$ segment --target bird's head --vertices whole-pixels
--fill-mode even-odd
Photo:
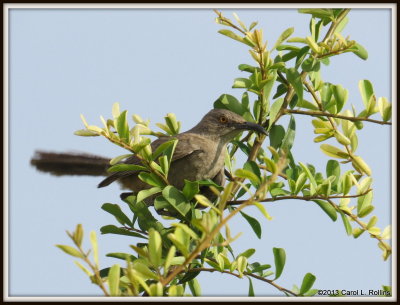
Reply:
[[[250,122],[246,121],[243,117],[231,111],[224,109],[213,109],[207,113],[197,125],[190,131],[213,137],[218,137],[224,140],[224,142],[228,142],[241,132],[245,130],[251,130],[263,134],[267,134],[264,128],[257,124]]]

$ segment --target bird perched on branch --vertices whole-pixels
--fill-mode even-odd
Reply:
[[[213,109],[206,114],[196,126],[189,130],[174,136],[178,141],[172,159],[168,176],[168,182],[179,189],[183,188],[185,179],[191,181],[211,179],[217,184],[222,186],[225,182],[224,161],[227,144],[242,131],[247,130],[267,134],[262,126],[247,121],[236,113],[223,109]],[[99,183],[98,187],[104,187],[115,181],[120,182],[123,187],[137,192],[151,187],[137,177],[140,171],[132,170],[115,172],[109,175],[106,170],[110,167],[109,159],[86,154],[52,153],[39,151],[31,160],[31,164],[41,171],[48,172],[54,175],[92,175],[96,176],[107,175],[109,176]],[[160,145],[171,139],[171,137],[161,137],[150,143],[153,151]],[[141,165],[141,161],[137,156],[133,155],[122,163]]]

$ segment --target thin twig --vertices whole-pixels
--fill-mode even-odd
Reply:
[[[357,117],[351,117],[343,115],[337,114],[332,114],[328,112],[324,111],[306,111],[298,110],[286,109],[285,108],[284,113],[290,113],[294,114],[307,115],[317,117],[322,116],[335,118],[348,120],[351,121],[364,121],[378,124],[383,125],[392,125],[392,123],[390,122],[381,121],[367,118]]]
[[[345,198],[355,198],[363,196],[373,190],[369,189],[363,193],[355,195],[348,195],[324,196],[320,195],[308,196],[302,196],[292,195],[275,197],[262,199],[257,201],[262,202],[273,202],[283,200],[293,199],[296,200],[302,200],[306,201],[317,200],[317,199],[322,200],[338,199]],[[247,200],[235,200],[233,201],[229,201],[228,200],[227,205],[234,205],[241,204]]]
[[[261,281],[265,282],[273,286],[279,290],[282,291],[286,292],[294,296],[298,296],[299,295],[292,291],[277,284],[272,280],[267,279],[261,276],[248,272],[243,272],[243,274],[257,279]],[[198,267],[200,268],[194,268],[186,270],[182,270],[182,272],[218,272],[231,275],[236,277],[238,278],[242,278],[240,275],[233,272],[228,271],[224,270],[218,270],[214,268],[207,268],[201,267],[203,268]]]
[[[364,231],[368,232],[368,228],[367,228],[366,224],[359,220],[358,216],[355,215],[345,210],[341,210],[339,206],[335,204],[332,200],[328,199],[326,199],[336,210],[341,211],[348,216],[358,224]],[[383,240],[380,236],[376,235],[374,235],[370,233],[371,238],[374,238],[378,240],[378,243],[382,244],[390,254],[392,251],[391,247],[389,245],[389,249],[387,244],[383,242]]]

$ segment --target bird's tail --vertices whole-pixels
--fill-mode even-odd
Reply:
[[[107,176],[107,170],[110,166],[109,162],[110,159],[94,155],[79,153],[58,153],[37,151],[31,160],[31,164],[38,170],[43,172],[47,172],[53,175],[59,176],[66,175],[78,175],[101,176]]]

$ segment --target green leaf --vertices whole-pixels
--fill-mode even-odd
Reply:
[[[372,83],[368,80],[360,80],[358,85],[365,108],[368,109],[369,107],[370,100],[372,95],[374,95],[374,91]]]
[[[217,32],[228,37],[235,40],[245,44],[251,47],[255,46],[254,45],[254,44],[231,31],[226,29],[222,29]]]
[[[281,275],[285,265],[286,257],[285,250],[282,248],[273,248],[274,259],[275,263],[276,273],[275,271],[275,276],[274,280],[278,279]]]
[[[108,279],[107,279],[110,291],[110,295],[113,296],[119,296],[120,292],[119,288],[120,278],[120,265],[116,264],[110,268],[108,275]]]
[[[334,146],[327,144],[322,144],[320,147],[323,152],[327,155],[331,157],[337,158],[348,159],[349,157],[348,153]]]
[[[120,107],[119,103],[114,103],[112,107],[112,115],[114,119],[117,119],[120,115]]]
[[[303,86],[300,74],[298,72],[295,68],[291,68],[287,70],[287,74],[286,72],[288,82],[292,85],[297,95],[299,100],[302,100],[303,98]]]
[[[259,202],[256,201],[252,203],[259,209],[259,210],[264,216],[266,219],[271,220],[272,220],[272,218],[267,211],[263,205]]]
[[[372,173],[370,168],[366,162],[359,156],[353,156],[353,159],[352,164],[355,169],[361,173],[365,173],[366,175],[371,176]]]
[[[332,87],[332,91],[336,101],[337,111],[338,112],[340,112],[342,109],[348,98],[348,90],[343,88],[341,85],[333,85]]]
[[[66,253],[72,256],[80,258],[84,258],[83,254],[81,253],[76,249],[70,246],[64,245],[56,245],[56,247],[57,247]]]
[[[153,187],[153,188],[141,190],[137,195],[137,202],[143,201],[145,199],[151,196],[160,192],[161,192],[161,188],[159,187]]]
[[[152,154],[152,159],[155,160],[162,154],[171,146],[173,145],[175,141],[177,141],[176,139],[172,139],[174,140],[167,141],[159,145],[156,149]]]
[[[349,20],[350,19],[346,16],[347,17],[343,18],[336,28],[334,32],[334,33],[338,33],[342,32],[342,31],[347,24]]]
[[[366,60],[368,57],[368,53],[366,49],[361,45],[358,43],[355,44],[355,45],[348,49],[348,51],[350,51],[354,53],[355,55],[364,60]]]
[[[188,282],[188,285],[193,296],[201,296],[201,288],[199,282],[194,278]],[[193,273],[195,272],[190,272]]]
[[[149,240],[148,244],[149,250],[149,257],[150,261],[154,267],[158,268],[161,264],[162,250],[162,244],[161,237],[158,231],[157,231],[152,228],[149,231]]]
[[[303,188],[307,180],[307,174],[304,172],[302,172],[299,176],[295,183],[294,194],[297,195]]]
[[[320,62],[318,59],[310,57],[303,62],[301,66],[303,70],[304,71],[308,72],[315,71],[319,71],[320,69]]]
[[[140,172],[138,176],[142,181],[152,186],[158,187],[162,187],[161,188],[165,186],[165,182],[159,177],[153,173],[144,172]]]
[[[321,200],[313,200],[314,202],[318,204],[323,211],[334,221],[338,220],[337,219],[337,213],[335,208],[328,202]]]
[[[175,227],[179,227],[181,229],[191,237],[192,239],[197,240],[199,239],[199,237],[190,227],[183,223],[172,223],[171,225]]]
[[[276,149],[280,148],[282,141],[285,135],[285,130],[283,126],[279,125],[273,125],[269,132],[270,145],[274,148]]]
[[[117,221],[123,225],[127,225],[131,227],[133,227],[133,223],[131,221],[122,211],[119,205],[115,204],[108,203],[104,203],[101,208],[107,212],[113,215],[117,220]]]
[[[185,184],[183,189],[183,193],[187,200],[190,201],[192,198],[193,200],[194,195],[198,194],[200,190],[199,187],[199,183],[196,181],[192,182],[185,179]]]
[[[122,112],[117,119],[116,125],[116,129],[121,140],[125,142],[128,142],[130,133],[129,132],[129,128],[127,120],[127,112],[126,110]]]
[[[82,130],[78,130],[74,132],[74,135],[81,136],[86,136],[84,137],[93,136],[99,136],[99,133],[86,129],[80,129]]]
[[[362,194],[367,191],[370,187],[373,179],[371,177],[367,177],[360,181],[358,186],[357,189],[357,194]]]
[[[114,234],[131,236],[140,238],[147,239],[146,237],[138,233],[131,231],[125,229],[119,228],[113,225],[107,225],[100,228],[100,230],[101,234]]]
[[[301,162],[299,162],[299,164],[303,169],[309,179],[311,184],[310,187],[310,195],[314,195],[316,191],[317,187],[317,184],[315,178],[306,165]]]
[[[243,273],[246,269],[248,264],[248,262],[247,258],[243,256],[239,256],[237,259],[237,269],[239,273],[240,277],[244,276],[243,275]]]
[[[246,78],[236,78],[232,87],[233,88],[250,88],[252,85],[252,81]]]
[[[183,286],[171,285],[168,290],[168,296],[173,297],[179,296],[183,296],[184,290]]]
[[[174,187],[170,185],[168,185],[163,189],[162,194],[163,196],[169,203],[178,213],[184,217],[185,217],[188,212],[190,211],[191,207],[189,203],[187,202],[185,197],[179,190]]]
[[[219,214],[223,213],[213,205],[208,198],[203,195],[199,194],[197,194],[194,196],[196,200],[197,200],[199,204],[205,207],[208,207],[212,209],[218,213]]]
[[[177,121],[176,118],[175,114],[171,113],[168,113],[164,118],[166,123],[170,130],[172,135],[175,135],[179,133],[180,126],[180,122]]]
[[[368,222],[366,226],[367,229],[369,229],[373,227],[377,222],[378,220],[377,216],[373,216]]]
[[[238,67],[239,70],[251,73],[254,73],[258,68],[255,67],[247,64],[240,64]]]
[[[241,214],[246,220],[250,225],[258,238],[261,239],[262,229],[261,231],[261,226],[257,219],[254,218],[248,215],[243,212],[240,212]]]
[[[256,273],[257,272],[261,273],[264,270],[271,268],[271,265],[267,264],[263,264],[265,265],[260,265],[255,267],[252,269],[252,273]]]
[[[358,238],[361,234],[365,232],[365,230],[360,228],[354,228],[352,233],[354,238]]]
[[[380,97],[378,100],[378,108],[383,120],[386,122],[390,120],[392,115],[392,104],[384,97]]]
[[[85,267],[77,261],[74,261],[75,264],[88,276],[91,277],[93,276],[93,273],[91,272]]]
[[[334,160],[330,160],[327,162],[326,169],[326,173],[327,177],[334,176],[335,176],[335,180],[332,182],[332,186],[334,186],[338,183],[340,175],[340,165],[338,161]]]
[[[73,233],[73,240],[78,244],[76,245],[80,246],[82,245],[83,235],[84,235],[83,226],[80,224],[79,223],[76,227],[75,231]]]
[[[123,154],[125,155],[121,155],[114,158],[110,160],[110,165],[114,165],[125,159],[129,158],[130,157],[134,155],[132,154]]]
[[[253,285],[250,277],[247,277],[249,281],[249,288],[248,295],[249,297],[253,297],[255,296],[254,291]]]
[[[165,273],[168,272],[169,268],[172,264],[172,260],[175,258],[176,248],[176,247],[172,245],[169,250],[164,262],[164,267]]]
[[[110,253],[106,254],[106,257],[110,257],[120,259],[126,261],[126,260],[130,260],[132,262],[138,258],[136,256],[127,253],[113,252],[114,253]]]
[[[275,121],[275,119],[279,112],[281,108],[284,101],[284,99],[283,98],[279,98],[273,103],[270,109],[269,120],[269,128]]]
[[[214,103],[214,108],[222,109],[226,109],[236,113],[240,115],[243,115],[247,110],[234,96],[226,94],[222,94]]]
[[[243,167],[244,169],[253,173],[260,179],[261,179],[261,174],[260,169],[256,162],[252,161],[247,161],[244,165]]]
[[[360,218],[364,217],[370,213],[375,208],[371,205],[373,197],[373,192],[371,191],[365,195],[358,197],[357,204],[357,214]]]
[[[322,19],[325,18],[333,18],[333,10],[331,9],[298,9],[298,12],[301,13],[306,14],[310,14],[314,17]]]
[[[123,171],[146,171],[147,169],[146,167],[138,165],[133,164],[129,164],[119,163],[112,166],[107,170],[109,173]]]
[[[91,231],[90,234],[90,239],[92,247],[93,252],[93,256],[94,260],[96,266],[99,266],[98,249],[98,245],[95,231]]]
[[[139,258],[132,263],[132,267],[137,271],[144,280],[151,279],[158,280],[158,275],[157,275],[147,266],[147,262],[145,259]]]
[[[255,249],[251,248],[249,249],[248,249],[245,251],[239,254],[237,257],[243,256],[247,258],[250,258],[256,251]]]
[[[352,228],[347,216],[341,211],[339,209],[338,213],[339,212],[342,218],[343,224],[344,224],[347,235],[352,235]]]
[[[291,36],[294,31],[294,29],[295,28],[291,27],[287,29],[279,36],[279,37],[275,44],[272,48],[271,51],[272,51],[283,42]]]
[[[254,184],[257,185],[259,185],[261,181],[260,182],[260,178],[257,175],[252,172],[248,170],[242,169],[237,169],[234,174],[237,177],[248,179]]]
[[[290,115],[290,119],[289,123],[288,128],[282,141],[281,148],[283,150],[287,152],[288,150],[289,152],[292,147],[294,142],[295,136],[296,125],[294,116],[292,115]]]
[[[314,283],[316,279],[316,278],[313,274],[309,273],[307,273],[304,277],[301,286],[299,295],[303,295],[310,290]]]

